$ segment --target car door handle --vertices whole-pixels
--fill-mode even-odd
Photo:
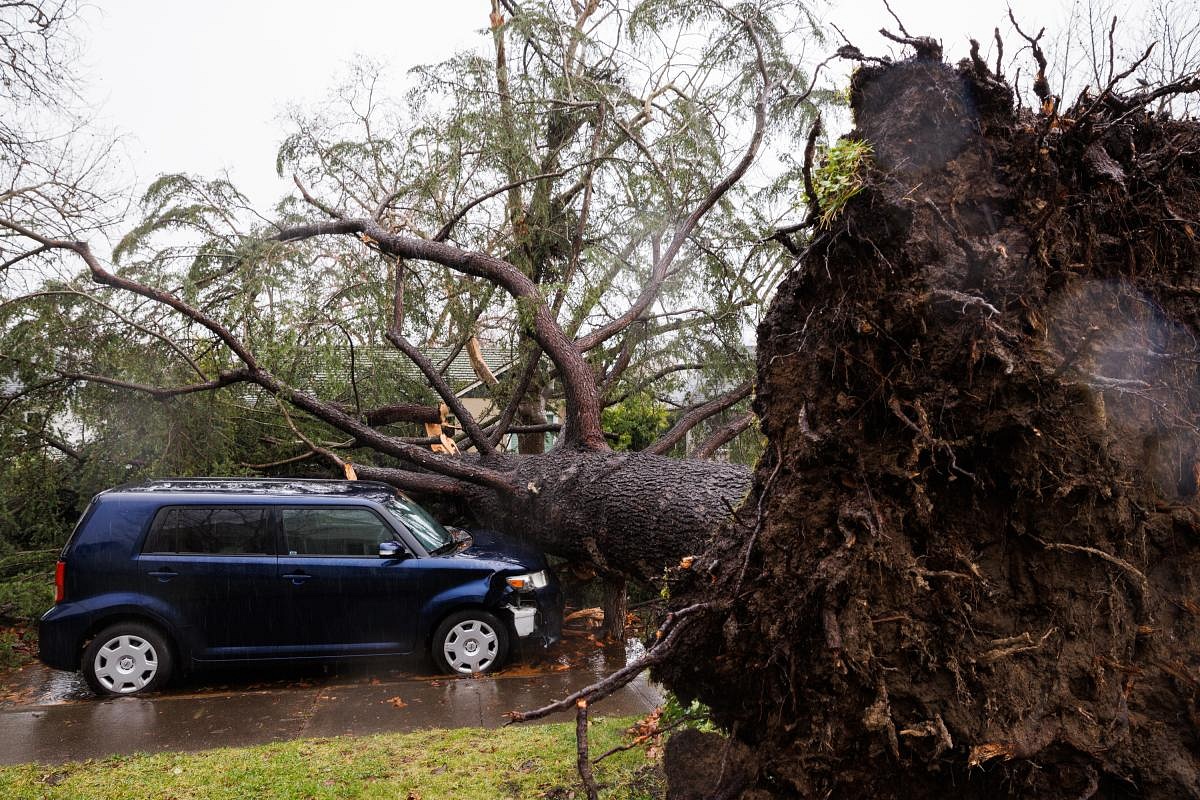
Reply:
[[[292,581],[294,585],[299,585],[313,577],[312,575],[302,572],[298,572],[296,573],[288,573],[281,576],[285,579],[288,579]]]
[[[179,575],[179,573],[169,568],[162,569],[148,572],[148,575],[158,578],[160,582],[165,582]]]

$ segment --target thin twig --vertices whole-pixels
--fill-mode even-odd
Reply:
[[[605,759],[617,753],[631,750],[684,724],[695,721],[699,717],[692,715],[686,715],[664,727],[655,729],[653,732],[635,737],[633,741],[625,744],[615,746],[596,758],[592,759],[592,764],[596,764]]]
[[[589,800],[598,800],[598,790],[592,770],[589,755],[588,728],[588,700],[580,698],[576,704],[576,710],[577,767]]]

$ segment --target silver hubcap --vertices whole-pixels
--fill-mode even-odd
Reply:
[[[447,634],[443,644],[443,652],[448,663],[454,671],[466,674],[483,671],[495,661],[498,650],[498,639],[495,631],[486,623],[476,620],[466,620],[454,626]]]
[[[158,656],[152,645],[143,638],[133,635],[120,635],[109,640],[98,650],[93,667],[98,682],[108,690],[120,694],[131,693],[141,690],[152,681],[158,670]]]

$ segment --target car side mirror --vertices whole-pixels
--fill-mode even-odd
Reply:
[[[401,543],[393,541],[380,542],[379,549],[379,555],[382,558],[397,559],[403,559],[408,557],[408,552]]]

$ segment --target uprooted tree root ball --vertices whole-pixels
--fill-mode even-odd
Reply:
[[[722,613],[696,616],[656,675],[684,698],[700,698],[735,739],[751,745],[756,769],[731,796],[824,798],[1199,797],[1200,786],[1200,299],[1200,124],[1154,117],[1143,110],[1151,96],[1085,96],[1067,111],[1015,109],[1011,90],[977,60],[954,67],[929,58],[860,68],[851,91],[857,137],[872,145],[865,187],[803,254],[759,330],[757,408],[769,445],[734,527],[672,585],[674,608],[712,602]]]

